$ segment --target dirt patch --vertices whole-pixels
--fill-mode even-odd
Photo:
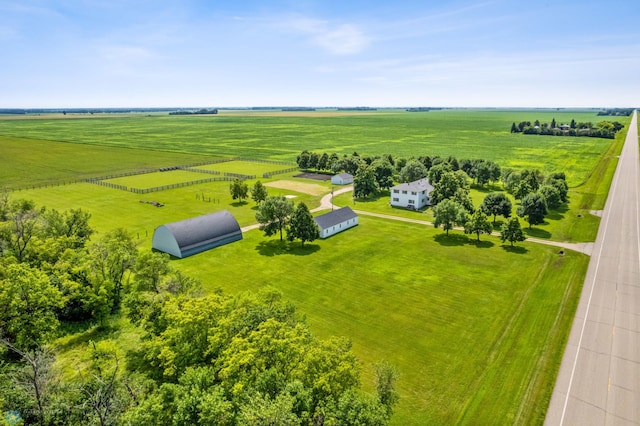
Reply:
[[[285,180],[279,180],[273,182],[265,183],[264,186],[270,187],[288,190],[313,195],[321,195],[328,192],[328,189],[325,187],[320,185],[300,182]]]
[[[602,217],[603,213],[603,210],[590,210],[590,214],[591,214],[595,216]]]
[[[332,176],[331,175],[315,173],[305,172],[296,175],[293,177],[310,179],[323,181],[330,180]]]

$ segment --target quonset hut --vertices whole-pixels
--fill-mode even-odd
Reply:
[[[182,258],[242,239],[242,232],[237,221],[233,215],[226,210],[167,224],[160,226],[155,229],[152,241],[152,248],[167,253],[178,258]]]

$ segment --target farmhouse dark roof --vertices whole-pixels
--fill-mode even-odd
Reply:
[[[346,221],[353,218],[357,218],[357,214],[349,207],[347,206],[316,217],[314,219],[320,228],[325,229],[337,225]]]
[[[419,192],[425,190],[429,192],[433,190],[433,186],[429,182],[427,178],[422,179],[407,183],[402,183],[391,188],[393,189],[410,191]]]

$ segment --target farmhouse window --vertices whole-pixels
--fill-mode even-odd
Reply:
[[[393,198],[394,203],[395,202],[399,202],[399,198]]]
[[[408,201],[409,204],[414,204],[414,201],[416,200],[411,199],[409,200]]]
[[[412,195],[417,195],[416,192],[412,191],[411,194]]]
[[[403,194],[407,194],[407,191],[403,190],[402,193]]]
[[[395,189],[394,188],[393,193],[394,193],[398,194],[399,192],[399,190]]]

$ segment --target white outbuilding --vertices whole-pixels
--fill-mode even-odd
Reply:
[[[391,206],[402,207],[417,210],[431,204],[430,199],[430,194],[433,189],[427,178],[425,178],[412,182],[399,184],[391,188],[390,193],[390,202]]]
[[[355,226],[358,225],[358,216],[350,207],[346,206],[346,207],[341,208],[314,218],[320,230],[320,238],[324,239],[335,234]]]
[[[343,185],[352,184],[354,179],[353,175],[352,175],[348,173],[340,173],[342,174],[337,174],[333,176],[332,176],[331,180],[332,184],[339,185]]]

